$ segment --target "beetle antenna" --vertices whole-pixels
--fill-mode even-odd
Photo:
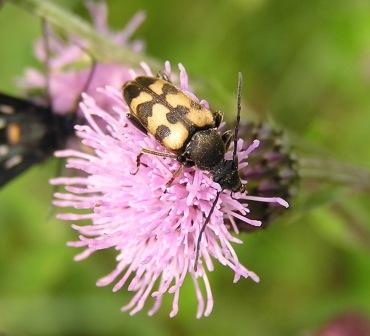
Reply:
[[[242,80],[242,74],[240,71],[238,74],[237,97],[237,115],[236,122],[234,130],[234,142],[233,157],[233,161],[236,162],[237,160],[237,151],[238,133],[240,120],[241,106],[241,100]]]
[[[196,246],[196,255],[194,265],[194,270],[197,271],[197,266],[199,257],[200,249],[200,245],[203,233],[204,233],[206,227],[210,220],[212,213],[213,213],[220,195],[221,194],[223,190],[219,191],[218,191],[215,198],[209,213],[199,233]]]

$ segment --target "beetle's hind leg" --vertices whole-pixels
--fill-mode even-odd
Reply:
[[[135,172],[131,172],[131,175],[135,175],[138,173],[140,165],[141,165],[141,157],[145,154],[147,154],[162,157],[166,157],[170,158],[177,159],[177,155],[172,153],[161,152],[149,149],[143,148],[142,148],[140,153],[137,155],[136,162],[137,167],[136,168]]]

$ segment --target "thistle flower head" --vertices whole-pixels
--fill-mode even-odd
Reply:
[[[323,328],[313,335],[315,336],[370,336],[370,322],[369,318],[361,313],[352,311],[337,315],[333,319],[329,320]]]
[[[90,147],[94,155],[74,150],[57,151],[57,156],[67,158],[67,167],[83,173],[78,177],[52,179],[52,184],[65,186],[65,193],[55,193],[55,206],[83,209],[84,213],[66,213],[58,215],[60,219],[71,221],[90,220],[90,225],[72,225],[79,234],[79,240],[69,244],[75,247],[83,247],[84,251],[75,258],[79,261],[100,250],[114,248],[118,251],[116,268],[108,275],[97,281],[97,286],[103,286],[114,283],[113,291],[118,291],[124,286],[135,293],[130,303],[121,309],[134,314],[141,310],[149,297],[154,298],[154,304],[149,311],[150,316],[157,311],[166,292],[174,295],[170,317],[177,315],[179,307],[180,290],[187,275],[193,279],[198,304],[197,317],[208,316],[213,308],[213,299],[207,273],[213,271],[215,260],[234,271],[234,283],[243,277],[259,282],[258,276],[241,264],[232,246],[243,242],[234,237],[225,223],[225,219],[235,224],[235,217],[249,225],[260,226],[260,222],[249,218],[248,208],[240,203],[254,197],[246,194],[232,194],[227,191],[222,192],[200,243],[200,257],[195,271],[196,242],[202,226],[209,213],[220,186],[213,181],[210,173],[194,168],[185,168],[183,173],[166,189],[166,184],[180,164],[176,160],[148,155],[142,157],[142,163],[137,174],[132,174],[136,169],[136,158],[143,147],[159,151],[166,151],[153,137],[145,134],[134,126],[126,116],[129,110],[117,88],[107,87],[98,91],[110,102],[110,107],[103,108],[90,95],[84,94],[81,109],[89,124],[76,127],[77,135],[85,146]],[[238,154],[241,168],[246,167],[248,155],[258,146],[258,139],[247,146],[241,138],[238,142]],[[189,87],[187,72],[180,64],[179,86],[184,92],[208,108],[208,102],[197,98]],[[279,198],[262,199],[287,206],[286,202]],[[166,73],[171,76],[170,63],[165,64]],[[143,63],[146,75],[152,76],[150,69]],[[201,288],[201,282],[205,283],[205,300]]]
[[[45,37],[39,39],[35,44],[35,56],[49,70],[45,73],[33,68],[26,69],[25,74],[17,81],[19,87],[26,91],[28,96],[32,96],[41,103],[45,98],[45,92],[48,91],[54,112],[60,114],[70,113],[76,109],[81,93],[85,91],[96,99],[99,104],[104,106],[106,102],[104,95],[96,95],[96,89],[105,85],[109,85],[119,88],[121,84],[130,78],[128,67],[118,64],[100,62],[95,64],[93,59],[87,53],[88,43],[80,37],[69,35],[64,39],[60,38],[48,25]],[[140,12],[136,14],[123,30],[116,32],[111,31],[107,24],[107,7],[105,2],[86,1],[86,5],[92,18],[95,29],[100,33],[106,36],[116,43],[131,48],[135,53],[143,50],[143,42],[139,40],[130,41],[132,35],[145,18],[144,12]]]

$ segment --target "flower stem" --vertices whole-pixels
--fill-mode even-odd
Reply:
[[[98,60],[111,61],[137,66],[142,61],[146,62],[150,66],[155,69],[160,69],[160,62],[157,60],[142,53],[139,54],[135,53],[128,48],[115,43],[110,39],[98,32],[86,21],[74,14],[47,0],[8,0],[8,1],[21,7],[36,15],[45,19],[46,21],[67,32],[80,37],[89,42],[88,50],[91,55]]]
[[[322,180],[327,182],[331,182],[344,185],[356,189],[363,191],[370,191],[370,171],[355,166],[329,159],[311,158],[301,158],[299,161],[299,169],[301,178]]]

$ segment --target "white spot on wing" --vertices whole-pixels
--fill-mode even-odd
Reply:
[[[0,112],[4,113],[5,114],[13,114],[15,111],[13,107],[9,105],[1,104],[0,107]]]
[[[22,156],[18,155],[17,155],[15,156],[14,156],[6,161],[4,166],[5,166],[6,169],[10,169],[19,164],[22,162]]]
[[[9,153],[9,147],[5,145],[0,145],[0,157],[5,156]]]

